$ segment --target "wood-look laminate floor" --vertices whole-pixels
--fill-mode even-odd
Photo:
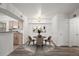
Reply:
[[[79,56],[79,47],[58,47],[54,48],[53,46],[49,45],[48,45],[41,47],[37,47],[34,45],[35,46],[31,45],[29,46],[27,45],[24,45],[20,46],[7,56]]]

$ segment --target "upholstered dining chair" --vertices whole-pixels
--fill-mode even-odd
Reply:
[[[38,35],[36,39],[36,45],[39,46],[43,46],[43,37],[40,35]]]
[[[29,41],[28,39],[28,44],[29,46],[32,41],[34,46],[35,39],[34,41],[34,38],[33,40],[31,36],[28,36]]]
[[[45,45],[48,41],[50,45],[51,41],[51,36],[49,36],[45,41]]]
[[[50,45],[52,42],[55,47],[56,47],[56,45],[53,41],[53,40],[50,39],[53,37],[49,36],[45,41],[45,45],[48,41]]]

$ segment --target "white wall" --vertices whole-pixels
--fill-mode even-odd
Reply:
[[[57,19],[58,21],[57,16],[54,16],[52,20],[52,32],[51,30],[52,35],[52,39],[55,43],[56,45],[60,44],[57,42],[59,42],[57,38]]]
[[[28,34],[29,32],[28,33],[29,28],[27,27],[29,27],[28,23],[28,19],[25,17],[24,16],[23,28],[23,44],[26,43]]]
[[[53,40],[56,44],[58,46],[68,46],[69,42],[67,41],[69,40],[68,33],[69,24],[68,23],[68,18],[67,20],[65,16],[60,14],[61,15],[57,15],[53,17],[52,22],[52,34]]]
[[[75,9],[73,13],[70,15],[69,24],[69,46],[79,46],[79,9]],[[76,17],[73,17],[74,14],[76,14]]]
[[[68,46],[68,42],[69,44],[68,39],[69,39],[68,35],[69,33],[68,32],[69,26],[68,28],[69,24],[68,21],[69,23],[68,19],[66,19],[64,15],[60,15],[59,17],[58,15],[58,23],[57,21],[58,25],[57,31],[58,33],[58,41],[60,42],[59,45],[62,46]]]
[[[70,19],[70,46],[79,46],[79,17],[75,17],[77,18]]]
[[[12,52],[13,50],[13,34],[10,32],[3,32],[5,33],[0,33],[0,56],[5,56]]]

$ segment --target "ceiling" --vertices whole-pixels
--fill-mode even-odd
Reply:
[[[17,21],[17,20],[10,17],[0,12],[0,22],[6,23],[8,21]]]
[[[13,3],[14,6],[19,10],[27,17],[34,17],[39,14],[44,17],[52,17],[56,14],[64,14],[69,15],[74,12],[75,9],[79,8],[79,4],[77,3]]]

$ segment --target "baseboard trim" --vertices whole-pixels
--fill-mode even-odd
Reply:
[[[58,46],[61,47],[70,47],[68,46]]]
[[[71,46],[74,47],[79,47],[79,46]]]
[[[61,47],[71,47],[69,46],[58,46]],[[79,46],[70,46],[73,47],[79,47]]]

